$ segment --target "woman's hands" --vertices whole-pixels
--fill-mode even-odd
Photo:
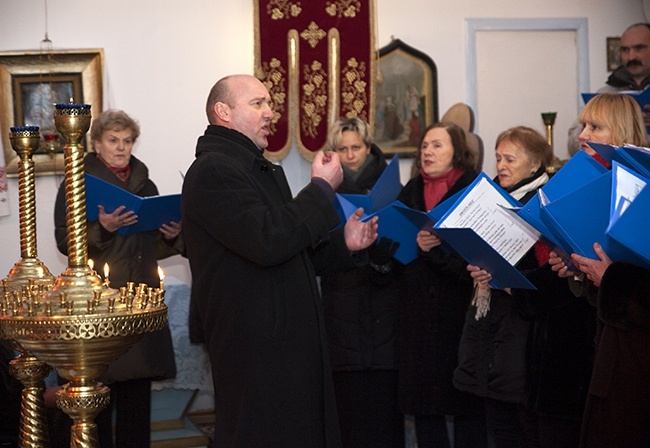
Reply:
[[[182,229],[181,223],[173,222],[173,221],[168,224],[163,224],[159,230],[163,235],[165,239],[170,240],[176,238],[180,233]]]
[[[107,213],[102,205],[99,205],[99,222],[106,230],[112,233],[120,229],[120,228],[132,225],[138,222],[138,218],[133,211],[124,211],[126,207],[124,206],[117,207],[112,213]]]
[[[419,247],[423,252],[429,252],[431,249],[440,245],[441,241],[439,237],[426,230],[422,230],[418,232],[416,240]]]
[[[597,260],[581,256],[575,253],[571,255],[573,262],[580,271],[586,274],[587,278],[593,282],[595,286],[599,287],[603,276],[606,270],[612,262],[599,243],[594,243],[594,250],[599,259]]]
[[[471,277],[482,287],[488,287],[490,282],[492,278],[491,274],[477,266],[469,264],[466,269],[470,272]]]

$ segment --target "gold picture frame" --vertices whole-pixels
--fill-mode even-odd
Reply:
[[[374,141],[386,155],[398,153],[402,156],[414,156],[424,128],[438,120],[438,98],[437,69],[433,60],[426,54],[406,44],[399,39],[393,39],[390,44],[379,50],[378,68],[381,79],[375,86]]]
[[[54,103],[67,102],[71,99],[76,103],[83,103],[93,105],[93,113],[98,114],[102,111],[103,97],[103,49],[80,50],[5,52],[0,52],[0,129],[8,177],[16,177],[18,170],[18,156],[12,149],[9,138],[10,127],[30,125],[41,127],[42,142],[41,147],[33,156],[36,175],[62,174],[64,170],[62,146],[63,142],[53,126]]]
[[[610,73],[615,70],[621,65],[621,53],[620,55],[621,37],[607,37],[606,41],[607,43],[607,69]]]

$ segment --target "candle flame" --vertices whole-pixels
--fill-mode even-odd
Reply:
[[[88,260],[87,264],[90,269],[93,270],[94,268],[94,261],[92,259],[88,259]]]
[[[164,280],[165,277],[162,269],[159,265],[158,267],[158,272],[159,278],[161,281]]]
[[[109,274],[109,267],[108,263],[105,263],[103,267],[104,276],[105,280],[108,280]]]

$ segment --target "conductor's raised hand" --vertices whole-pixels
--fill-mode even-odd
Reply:
[[[311,178],[317,177],[327,181],[334,191],[339,187],[343,180],[343,170],[341,166],[339,155],[337,153],[329,151],[328,152],[318,151],[312,163],[311,170]]]
[[[122,206],[117,207],[112,213],[107,213],[102,205],[99,205],[99,216],[98,218],[101,225],[109,232],[115,232],[121,228],[132,225],[138,222],[138,218],[133,211],[124,211],[126,207]]]
[[[347,248],[351,251],[357,251],[365,249],[375,242],[378,236],[378,217],[374,217],[368,221],[362,222],[360,219],[363,214],[363,208],[358,208],[348,219],[344,228],[344,235]]]

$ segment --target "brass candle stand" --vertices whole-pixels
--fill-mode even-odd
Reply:
[[[6,313],[8,307],[18,307],[18,302],[27,301],[30,305],[33,299],[53,286],[54,277],[37,256],[36,230],[35,183],[34,161],[32,157],[39,145],[40,139],[39,127],[31,126],[10,128],[10,139],[12,147],[19,157],[18,170],[21,258],[13,266],[6,278],[2,280],[2,315]],[[10,362],[10,373],[24,384],[21,401],[21,411],[19,427],[19,444],[20,448],[31,447],[49,447],[48,429],[44,403],[45,379],[51,370],[50,366],[34,357],[31,352],[14,343],[14,347],[20,352],[19,356]]]
[[[56,369],[59,375],[69,381],[57,393],[57,405],[73,419],[70,447],[99,448],[97,429],[94,418],[109,402],[109,389],[97,380],[110,362],[124,353],[147,333],[167,327],[167,308],[164,302],[164,290],[129,283],[118,291],[109,287],[108,279],[103,280],[88,264],[87,235],[83,150],[80,142],[90,126],[90,105],[70,104],[56,104],[55,115],[56,127],[66,140],[64,149],[65,171],[66,220],[68,241],[68,266],[60,276],[54,279],[53,288],[34,295],[29,300],[21,296],[4,306],[0,318],[0,336],[17,342],[21,347]]]
[[[553,131],[553,127],[556,119],[557,113],[555,112],[547,112],[541,114],[543,122],[545,126],[546,130],[546,138],[549,146],[554,154]],[[547,173],[554,173],[562,167],[563,163],[557,156],[553,155],[551,165],[547,167]]]

